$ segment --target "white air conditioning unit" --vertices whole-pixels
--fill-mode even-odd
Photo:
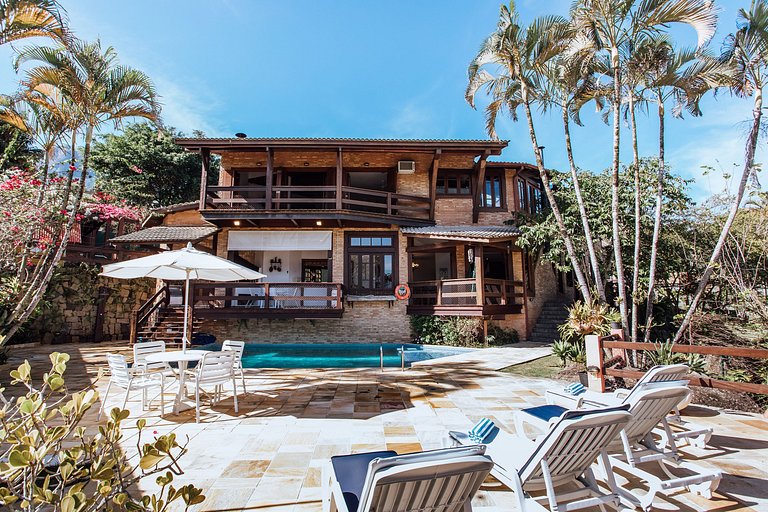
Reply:
[[[398,165],[397,170],[398,174],[415,174],[415,161],[398,161]]]

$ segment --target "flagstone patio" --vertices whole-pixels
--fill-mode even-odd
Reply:
[[[562,387],[562,382],[540,379],[525,379],[487,369],[487,364],[468,362],[410,369],[300,370],[247,370],[247,394],[240,394],[240,412],[235,414],[231,395],[212,410],[204,406],[200,425],[194,422],[194,410],[175,415],[170,412],[160,419],[154,402],[152,410],[142,413],[138,393],[129,403],[133,418],[146,417],[152,430],[162,434],[173,430],[181,440],[189,437],[188,452],[180,462],[185,472],[178,483],[193,483],[203,488],[207,500],[194,510],[207,511],[261,510],[272,511],[320,511],[321,467],[332,455],[391,448],[401,453],[448,446],[447,430],[465,430],[482,417],[489,417],[502,428],[514,433],[514,410],[543,403],[545,389]],[[705,466],[719,467],[725,474],[718,493],[712,501],[684,492],[657,501],[658,510],[707,510],[730,511],[768,510],[768,420],[752,414],[721,411],[701,406],[692,406],[683,411],[700,423],[716,426],[710,449],[685,448],[685,455]],[[73,389],[90,384],[104,365],[104,354],[109,351],[127,351],[124,344],[81,344],[12,349],[10,364],[2,369],[2,379],[6,381],[8,370],[27,357],[37,372],[47,368],[47,353],[53,349],[71,354],[67,383]],[[513,494],[490,478],[473,502],[476,510],[516,510]],[[126,447],[135,442],[136,428],[126,428]],[[96,424],[96,411],[90,412],[86,422]],[[95,383],[101,391],[106,387],[106,377]]]

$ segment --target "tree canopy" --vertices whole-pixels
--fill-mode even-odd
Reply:
[[[157,207],[194,200],[199,197],[201,169],[201,162],[198,154],[188,152],[174,143],[174,138],[183,135],[173,129],[159,129],[147,123],[138,123],[127,126],[122,133],[105,135],[94,144],[92,155],[92,168],[95,173],[97,189],[111,194],[132,204],[150,207]],[[209,183],[216,183],[218,179],[218,163],[216,161],[208,175]]]

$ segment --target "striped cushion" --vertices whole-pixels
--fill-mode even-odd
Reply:
[[[568,386],[564,388],[564,391],[572,395],[578,395],[585,392],[586,391],[586,387],[580,383],[573,383]]]

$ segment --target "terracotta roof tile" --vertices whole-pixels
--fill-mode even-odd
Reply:
[[[193,242],[199,241],[212,235],[220,229],[213,226],[155,226],[114,238],[109,242],[118,243],[135,243],[142,244]]]
[[[491,239],[504,239],[516,236],[520,234],[519,229],[515,226],[439,226],[417,227],[405,227],[401,228],[401,232],[406,235],[416,236],[454,238]]]

